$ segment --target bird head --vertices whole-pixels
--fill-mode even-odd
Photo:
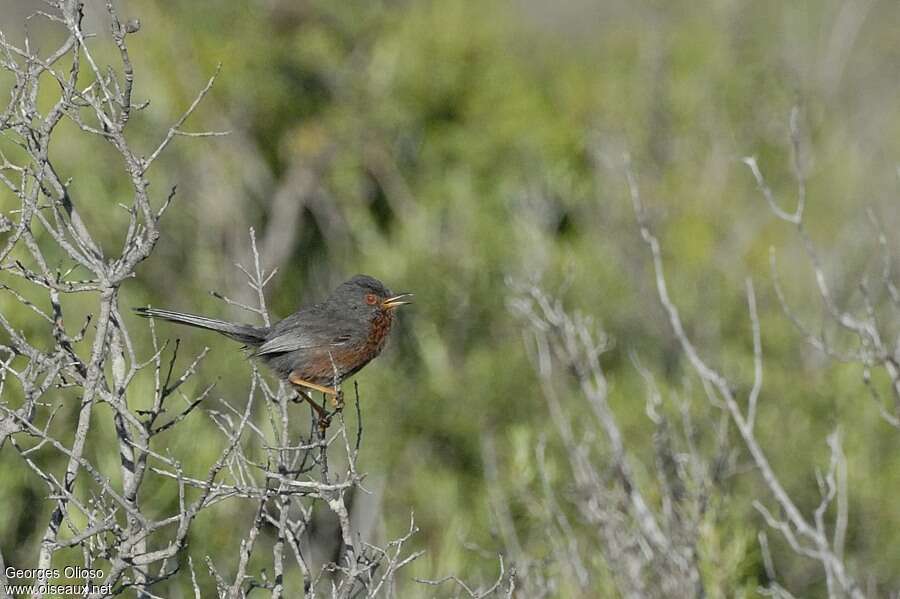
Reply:
[[[361,310],[365,313],[390,312],[399,306],[411,303],[412,293],[393,294],[383,283],[373,277],[361,274],[353,277],[339,286],[331,296],[330,301],[338,302],[352,309],[357,313]]]

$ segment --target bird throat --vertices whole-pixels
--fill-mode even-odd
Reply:
[[[371,324],[368,337],[368,342],[369,346],[375,348],[377,353],[380,353],[386,342],[388,334],[392,325],[394,316],[392,310],[380,310],[376,312]]]

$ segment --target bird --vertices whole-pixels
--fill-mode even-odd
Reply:
[[[372,276],[358,274],[336,287],[324,301],[303,308],[270,326],[240,324],[193,314],[149,307],[133,308],[139,316],[158,319],[217,332],[244,345],[251,357],[259,360],[268,367],[281,379],[292,385],[299,395],[315,408],[321,419],[325,411],[310,398],[306,390],[319,391],[330,397],[335,407],[339,407],[341,383],[364,367],[382,352],[395,319],[394,309],[412,302],[413,293],[393,294],[382,282]]]

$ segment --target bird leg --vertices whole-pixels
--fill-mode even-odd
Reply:
[[[340,411],[343,407],[343,394],[341,390],[316,384],[305,380],[298,377],[295,373],[291,373],[287,379],[295,388],[299,396],[307,401],[312,407],[317,415],[321,428],[326,429],[330,423],[331,419],[331,415],[322,407],[317,404],[307,392],[306,389],[318,391],[328,396],[336,411]]]
[[[307,402],[316,413],[317,417],[321,420],[327,417],[328,413],[319,405],[315,401],[311,396],[308,391],[298,385],[293,385],[298,397],[298,402],[303,401]]]
[[[288,377],[288,381],[295,386],[304,387],[321,392],[334,398],[339,394],[339,391],[334,388],[320,385],[301,379],[297,374],[292,372]]]

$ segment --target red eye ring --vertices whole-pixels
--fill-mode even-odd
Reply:
[[[374,305],[377,301],[377,296],[376,298],[375,294],[370,293],[366,295],[365,299],[366,303],[370,305]]]

